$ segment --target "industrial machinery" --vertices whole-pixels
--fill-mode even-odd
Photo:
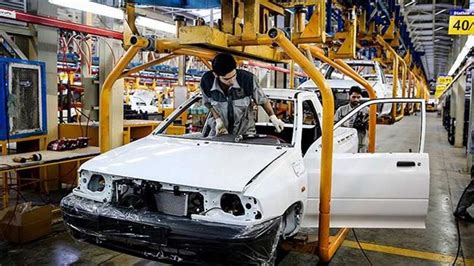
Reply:
[[[46,111],[46,93],[45,64],[42,62],[25,60],[10,58],[0,58],[0,140],[4,140],[20,138],[36,135],[41,135],[46,134],[47,130]]]

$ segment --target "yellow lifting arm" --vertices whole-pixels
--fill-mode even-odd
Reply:
[[[323,104],[322,131],[321,167],[320,178],[320,199],[319,222],[319,238],[318,242],[319,248],[319,256],[324,261],[329,261],[337,249],[342,243],[345,236],[344,231],[347,235],[347,230],[342,231],[338,241],[330,244],[330,234],[329,230],[330,226],[330,208],[332,177],[332,163],[333,147],[334,101],[331,89],[326,82],[323,76],[319,71],[301,52],[290,40],[285,37],[284,33],[276,29],[271,29],[268,34],[285,52],[288,56],[298,64],[309,76],[313,80],[320,90]]]

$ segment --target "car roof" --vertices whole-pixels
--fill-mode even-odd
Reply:
[[[271,98],[278,98],[291,99],[295,99],[297,94],[301,93],[305,93],[312,94],[309,92],[304,92],[296,89],[283,89],[285,88],[276,89],[264,88],[263,90],[266,95]]]

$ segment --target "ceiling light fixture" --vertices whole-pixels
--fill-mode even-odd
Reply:
[[[404,5],[404,7],[408,7],[417,3],[416,2],[415,0],[412,1]]]
[[[440,14],[446,11],[448,9],[444,9],[435,13],[435,16]]]
[[[445,28],[442,26],[437,28],[433,31],[435,32],[443,29]]]
[[[84,12],[88,12],[94,14],[108,17],[120,20],[124,20],[124,13],[121,9],[108,6],[96,3],[89,0],[49,0],[49,3],[63,7],[73,9],[79,10]],[[176,30],[175,25],[141,16],[137,16],[135,22],[137,26],[140,26],[154,30],[175,34]]]
[[[124,12],[120,9],[104,5],[92,2],[88,0],[49,0],[49,3],[63,7],[68,8],[74,9],[95,14],[122,20],[124,19]]]
[[[161,31],[174,34],[176,33],[176,29],[175,25],[156,20],[141,16],[138,16],[135,21],[137,25],[147,28],[159,31]]]

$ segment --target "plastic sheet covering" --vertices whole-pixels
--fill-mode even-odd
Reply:
[[[187,217],[167,215],[153,212],[117,207],[110,203],[96,202],[70,194],[62,200],[61,205],[64,221],[71,234],[76,238],[95,244],[130,254],[164,262],[176,262],[218,264],[241,264],[264,265],[273,264],[281,232],[281,217],[276,218],[253,226],[241,226],[210,222],[193,220]]]

